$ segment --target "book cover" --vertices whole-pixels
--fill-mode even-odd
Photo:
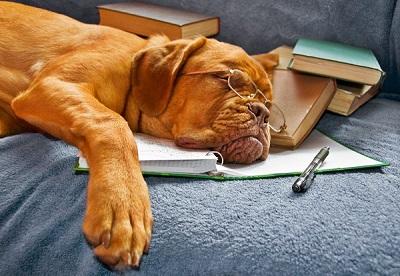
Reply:
[[[365,67],[382,71],[382,70],[375,56],[371,50],[352,46],[340,43],[331,42],[327,41],[306,39],[303,38],[298,40],[293,50],[293,55],[299,55],[334,61],[358,66]]]
[[[303,74],[288,70],[275,70],[273,74],[273,102],[277,104],[283,112],[286,118],[287,129],[280,133],[271,132],[271,144],[293,148],[298,147],[311,131],[317,123],[328,106],[336,90],[335,81],[331,79],[317,76]],[[270,120],[273,122],[279,115],[275,112],[271,112]]]

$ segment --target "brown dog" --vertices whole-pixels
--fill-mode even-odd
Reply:
[[[62,139],[78,147],[90,163],[90,177],[87,196],[87,208],[83,226],[84,235],[95,248],[94,252],[102,261],[111,266],[138,266],[141,256],[149,250],[153,220],[147,186],[141,174],[132,130],[175,140],[177,144],[185,147],[208,148],[219,150],[227,161],[247,163],[266,158],[269,150],[268,109],[264,106],[265,97],[270,100],[272,96],[271,84],[264,68],[238,47],[201,37],[194,40],[179,40],[171,42],[161,35],[146,40],[112,28],[84,24],[59,14],[15,3],[0,2],[0,137],[33,130],[40,130]],[[273,59],[264,63],[269,70],[276,64],[276,56],[266,56]],[[249,97],[249,93],[254,93],[254,82],[261,91]]]

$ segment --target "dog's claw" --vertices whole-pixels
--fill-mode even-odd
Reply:
[[[124,264],[124,265],[129,266],[131,266],[132,262],[132,258],[130,253],[128,252],[124,252],[121,254],[121,258]]]
[[[106,230],[107,231],[104,231],[101,237],[101,242],[104,247],[107,248],[109,247],[110,243],[111,236],[110,231]]]
[[[114,267],[119,263],[119,259],[120,259],[118,256],[108,255],[104,253],[104,248],[98,247],[95,250],[95,254],[97,258],[110,267]]]
[[[133,264],[132,266],[137,269],[140,266],[141,254],[140,254],[136,252],[135,251],[133,260]]]
[[[150,243],[148,242],[147,242],[145,247],[143,251],[144,252],[142,253],[147,255],[149,252],[150,247]]]

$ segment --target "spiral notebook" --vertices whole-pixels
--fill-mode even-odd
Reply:
[[[289,176],[300,175],[307,166],[323,146],[330,146],[330,154],[317,172],[320,173],[336,171],[342,171],[366,168],[375,168],[390,165],[387,163],[376,160],[359,153],[339,143],[317,130],[314,130],[301,146],[294,150],[284,148],[272,147],[267,160],[263,161],[259,161],[249,165],[229,164],[219,164],[216,156],[207,150],[199,150],[187,149],[176,146],[173,141],[154,137],[143,134],[135,134],[141,168],[144,175],[203,178],[221,180],[243,179],[266,178],[281,176]],[[89,167],[85,159],[81,155],[75,167],[76,173],[89,171]]]

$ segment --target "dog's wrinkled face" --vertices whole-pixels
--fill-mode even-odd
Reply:
[[[268,157],[270,142],[270,135],[268,122],[269,111],[265,103],[266,99],[271,100],[272,96],[272,90],[271,83],[265,70],[258,62],[244,52],[241,48],[214,40],[200,38],[191,42],[187,42],[186,51],[191,44],[193,48],[190,53],[183,53],[185,50],[175,50],[182,56],[186,55],[176,69],[175,75],[169,85],[161,76],[153,80],[153,86],[172,85],[170,95],[164,92],[158,95],[153,95],[153,101],[166,102],[159,114],[154,111],[161,108],[152,102],[150,106],[142,107],[139,101],[139,107],[145,114],[144,119],[148,118],[148,122],[141,122],[142,128],[146,130],[146,124],[155,125],[157,120],[170,134],[168,138],[174,139],[177,144],[183,147],[194,148],[208,148],[218,151],[223,155],[225,162],[244,163],[250,163],[259,159],[264,160]],[[144,131],[156,136],[166,136],[165,134],[159,135],[154,127]],[[174,59],[170,54],[169,59]],[[142,57],[141,63],[145,62]]]
[[[184,68],[183,72],[223,70],[217,73],[213,73],[194,75],[184,75],[179,78],[173,99],[181,103],[180,113],[185,120],[178,120],[174,126],[173,133],[178,145],[193,148],[211,148],[220,152],[224,157],[225,161],[239,163],[250,163],[258,159],[266,159],[269,151],[270,137],[268,123],[269,111],[264,104],[265,98],[259,93],[253,98],[257,88],[270,100],[272,93],[271,84],[266,73],[261,66],[254,61],[241,49],[233,46],[215,42],[211,42],[211,47],[199,50],[199,54],[192,57]],[[219,54],[213,51],[213,47],[222,48],[227,52]],[[228,69],[236,69],[235,73],[230,73]],[[178,99],[185,99],[184,103]]]

